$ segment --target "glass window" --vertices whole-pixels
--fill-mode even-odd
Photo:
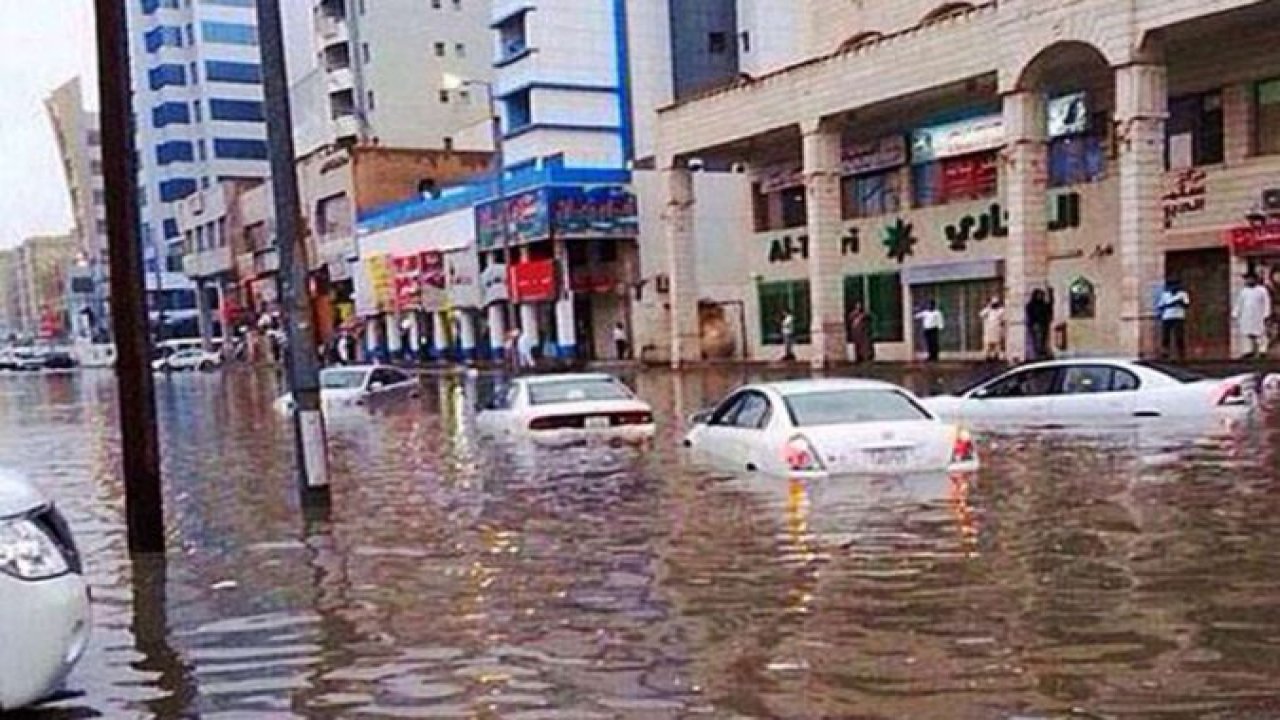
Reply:
[[[900,342],[904,340],[904,326],[901,284],[901,275],[896,273],[846,276],[844,286],[844,302],[846,319],[856,305],[860,303],[871,316],[872,340],[878,342]]]
[[[445,43],[441,42],[436,42],[434,45],[434,52],[437,57],[445,57],[446,53],[446,47]]]
[[[1110,368],[1098,366],[1077,366],[1066,368],[1063,372],[1062,389],[1060,394],[1069,395],[1102,393],[1109,392],[1111,388],[1112,372]]]
[[[780,191],[782,223],[784,228],[797,228],[806,226],[807,222],[806,191],[804,186],[800,185]]]
[[[1058,372],[1057,368],[1041,368],[1015,372],[993,382],[981,393],[982,397],[997,399],[1037,397],[1051,395],[1055,391]]]
[[[996,151],[991,151],[941,160],[912,166],[914,198],[916,207],[927,207],[965,201],[983,199],[996,196],[998,192],[998,157]]]
[[[734,395],[720,405],[713,414],[709,424],[713,426],[749,429],[761,429],[767,424],[771,416],[771,406],[767,398],[758,392],[748,391]]]
[[[844,178],[842,184],[844,218],[864,218],[895,213],[901,209],[902,174],[898,168],[888,170]]]
[[[592,401],[631,399],[632,394],[626,387],[611,378],[602,377],[598,379],[582,379],[529,383],[529,399],[531,405],[542,405]]]
[[[1170,169],[1184,169],[1190,167],[1221,163],[1224,158],[1224,121],[1221,92],[1215,91],[1176,98],[1169,100],[1169,119],[1167,125],[1166,152],[1166,167]]]
[[[215,139],[213,144],[215,158],[238,159],[263,160],[267,158],[267,146],[266,141],[242,139]]]
[[[201,37],[204,42],[248,46],[258,46],[257,30],[253,25],[234,23],[205,21],[201,23]]]
[[[255,100],[242,100],[210,99],[209,104],[210,119],[233,122],[261,122],[265,120],[265,110],[263,102]]]
[[[916,286],[912,287],[913,307],[921,308],[930,300],[936,301],[944,316],[945,324],[941,334],[941,349],[945,352],[979,352],[983,351],[981,311],[993,297],[1003,296],[1003,283],[998,279],[949,282]],[[918,335],[919,346],[923,347],[923,335]],[[920,325],[916,322],[915,329],[920,330]]]
[[[1096,182],[1104,176],[1106,169],[1107,142],[1104,134],[1107,123],[1104,118],[1091,122],[1089,134],[1068,136],[1051,139],[1049,147],[1049,187],[1061,187],[1078,184]]]
[[[764,282],[757,285],[760,316],[762,342],[766,345],[783,345],[782,320],[785,313],[790,312],[794,315],[795,341],[799,344],[806,344],[810,342],[811,311],[809,281],[804,279],[795,281]]]
[[[262,80],[261,68],[259,64],[225,61],[208,61],[205,65],[205,79],[210,82],[220,82],[244,84],[260,84]]]
[[[1256,107],[1255,124],[1256,130],[1256,153],[1261,154],[1280,154],[1280,77],[1257,83],[1255,97]]]
[[[787,396],[784,400],[796,427],[816,427],[841,424],[928,420],[930,416],[905,394],[891,390],[842,390],[836,391],[805,393]]]
[[[322,388],[327,389],[357,389],[363,386],[366,373],[362,370],[353,370],[331,369],[322,371],[320,379]]]

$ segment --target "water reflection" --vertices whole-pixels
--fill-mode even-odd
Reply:
[[[231,373],[172,377],[157,383],[172,550],[167,558],[129,558],[125,553],[112,377],[101,373],[0,378],[0,461],[24,470],[64,504],[86,551],[98,623],[89,655],[72,680],[73,696],[44,709],[37,717],[785,717],[1263,717],[1280,713],[1280,591],[1274,582],[1280,548],[1277,422],[1195,437],[1132,432],[1008,434],[984,438],[987,466],[976,476],[884,479],[857,483],[792,483],[714,474],[690,465],[677,447],[686,416],[713,403],[747,377],[735,373],[640,373],[626,379],[654,406],[659,422],[657,450],[541,451],[477,439],[473,416],[495,379],[462,375],[424,378],[422,399],[332,420],[334,500],[327,512],[303,513],[294,490],[288,427],[269,407],[278,390],[271,375]],[[900,379],[920,391],[968,381],[929,369]]]

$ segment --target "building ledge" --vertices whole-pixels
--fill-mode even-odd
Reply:
[[[530,47],[525,47],[524,49],[509,55],[504,56],[494,61],[493,68],[504,68],[519,62],[522,60],[531,56],[536,52],[536,48]]]
[[[587,125],[552,123],[530,123],[505,133],[504,140],[511,140],[536,131],[558,131],[618,134],[623,130],[619,126],[609,125]]]

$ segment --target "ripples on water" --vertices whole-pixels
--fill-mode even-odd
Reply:
[[[288,426],[269,409],[276,390],[270,376],[238,372],[158,381],[170,533],[169,557],[130,560],[125,550],[112,377],[94,373],[0,378],[0,462],[25,470],[65,506],[86,552],[98,623],[91,651],[71,680],[79,696],[52,706],[37,718],[201,717],[672,718],[680,717],[1033,718],[1066,717],[1259,718],[1280,716],[1280,508],[1274,427],[1207,440],[1159,440],[1125,433],[988,437],[986,467],[978,477],[888,479],[860,484],[808,485],[723,477],[688,466],[677,449],[682,419],[741,379],[717,374],[643,374],[636,381],[662,418],[657,451],[644,457],[626,451],[538,453],[481,442],[470,431],[474,401],[486,382],[428,378],[421,402],[331,422],[335,501],[329,517],[305,517],[294,498]]]

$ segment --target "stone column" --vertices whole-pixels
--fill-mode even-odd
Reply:
[[[537,348],[541,348],[541,341],[538,317],[537,306],[530,303],[523,303],[519,305],[520,326],[523,334],[530,336],[533,342],[533,347]]]
[[[208,299],[207,287],[204,280],[197,278],[195,282],[195,289],[198,318],[198,327],[200,335],[202,349],[206,352],[212,351],[212,318],[210,305]]]
[[[381,354],[380,329],[382,324],[379,320],[379,316],[371,316],[366,321],[365,346],[367,359],[379,358]]]
[[[1117,349],[1135,357],[1155,351],[1154,294],[1164,276],[1164,258],[1161,245],[1164,229],[1160,197],[1162,192],[1164,168],[1165,124],[1167,116],[1167,69],[1163,64],[1139,63],[1117,69],[1117,136],[1120,196],[1119,252],[1123,273],[1117,343]]]
[[[403,348],[402,343],[400,323],[400,314],[397,312],[391,312],[384,315],[387,341],[387,351],[392,359],[398,359],[401,357]]]
[[[1003,112],[1007,143],[1002,155],[1002,179],[1009,215],[1009,233],[1006,251],[1006,350],[1008,358],[1028,360],[1029,338],[1024,308],[1032,292],[1048,286],[1048,172],[1047,113],[1044,95],[1032,89],[1006,94],[1003,99]]]
[[[841,131],[837,125],[828,120],[802,123],[803,172],[806,189],[806,200],[811,318],[811,365],[817,369],[828,367],[847,357],[840,244],[843,224],[841,202]]]
[[[702,357],[698,310],[697,261],[694,227],[694,192],[692,172],[688,169],[677,165],[673,159],[662,172],[665,206],[662,214],[667,246],[667,274],[671,290],[668,295],[671,341],[671,366],[677,369],[687,364],[701,361]]]
[[[476,333],[473,313],[469,310],[457,310],[456,314],[459,328],[459,343],[462,360],[469,361],[475,359],[476,349]]]
[[[571,289],[569,279],[570,268],[567,249],[563,238],[557,238],[555,242],[554,250],[558,274],[558,297],[555,303],[556,335],[557,355],[563,358],[574,358],[577,352],[576,324],[574,294]]]
[[[409,329],[409,349],[415,359],[419,359],[422,346],[421,319],[419,312],[411,311],[408,316],[411,322]]]
[[[439,360],[447,359],[449,354],[449,336],[448,329],[450,320],[447,312],[437,311],[432,315],[432,342],[433,358]]]
[[[490,345],[495,359],[501,360],[505,358],[506,339],[505,312],[502,303],[492,303],[487,309],[489,336]]]

